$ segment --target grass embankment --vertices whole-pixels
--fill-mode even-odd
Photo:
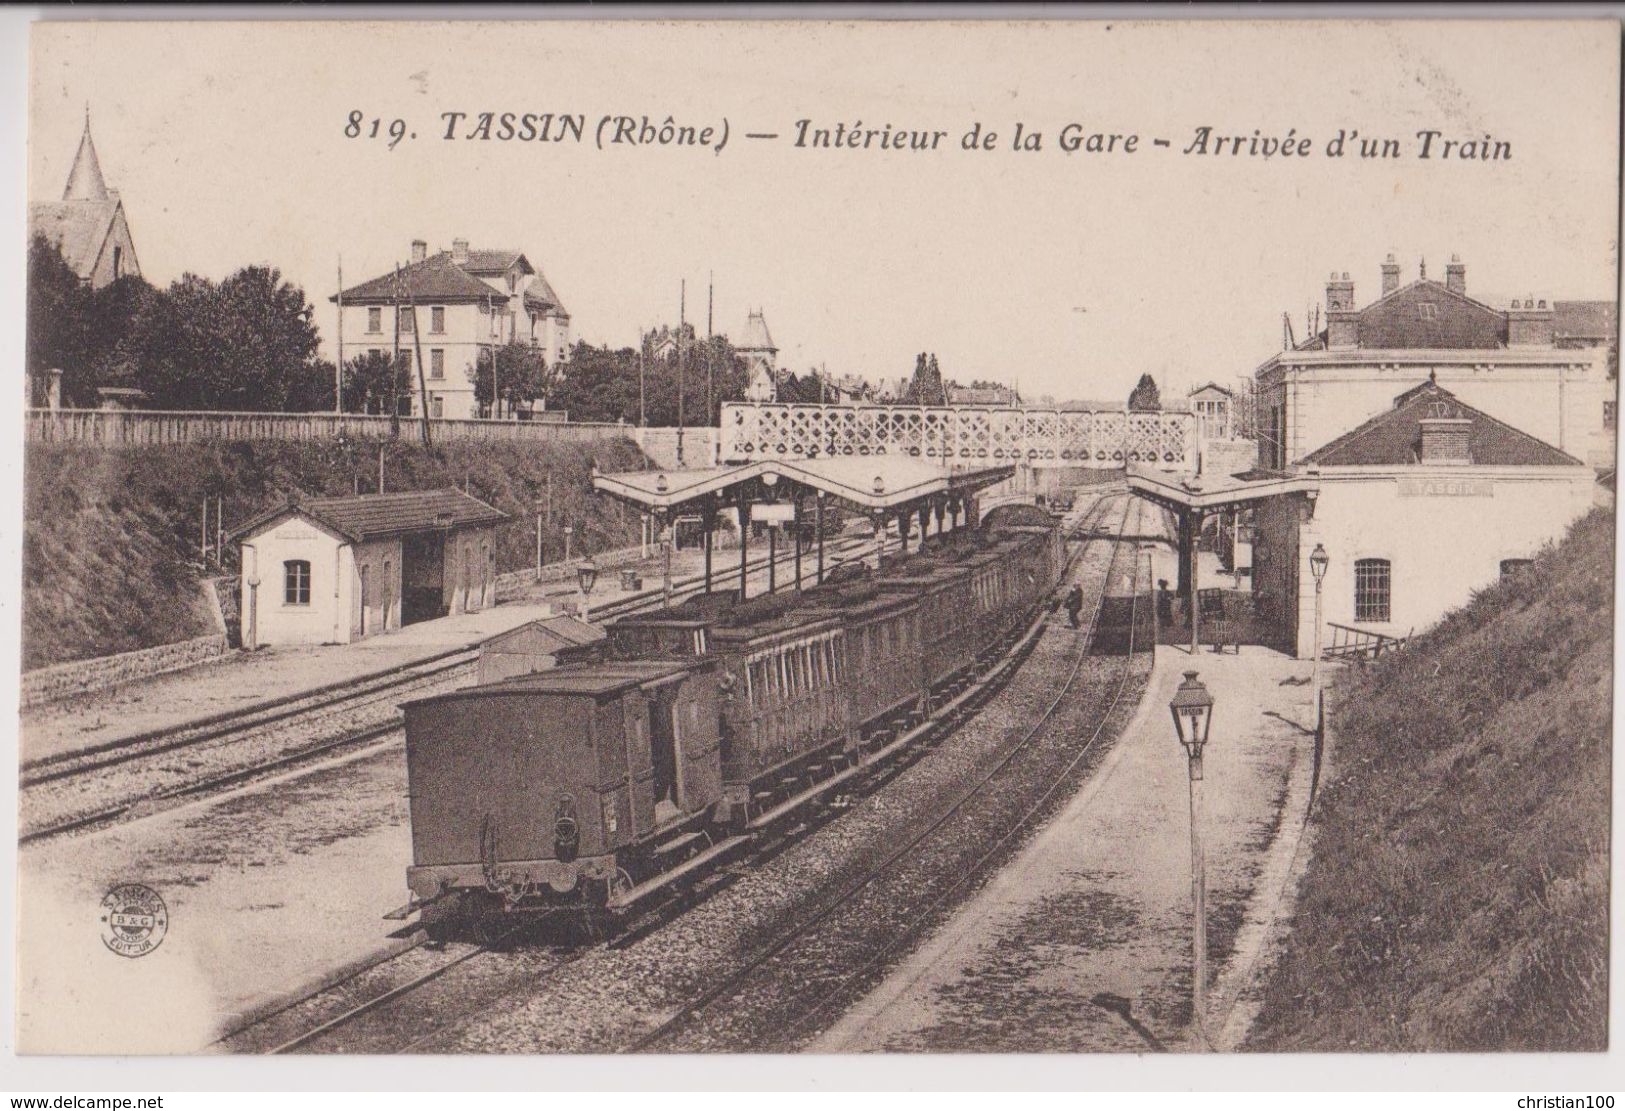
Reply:
[[[1541,555],[1533,572],[1492,586],[1402,653],[1342,675],[1334,688],[1332,769],[1315,810],[1313,855],[1303,878],[1284,954],[1267,981],[1265,1005],[1248,1047],[1261,1050],[1368,1051],[1603,1050],[1607,1045],[1613,539],[1614,515],[1596,511],[1576,524],[1563,544]]]
[[[314,496],[351,494],[357,477],[363,494],[377,490],[378,447],[374,444],[237,442],[107,450],[31,444],[26,457],[22,656],[24,670],[182,640],[214,631],[214,622],[201,600],[200,579],[222,572],[212,559],[206,568],[199,556],[202,499],[222,496],[227,527],[238,524],[293,490]],[[574,525],[574,552],[595,552],[638,542],[636,515],[591,493],[589,475],[594,459],[603,470],[636,469],[644,459],[631,440],[612,440],[589,446],[457,443],[429,450],[407,443],[386,447],[385,490],[393,491],[468,485],[470,492],[517,517],[499,532],[498,567],[502,572],[534,564],[535,510],[551,474],[554,517],[543,541],[550,561],[562,552],[564,525]],[[227,544],[225,571],[236,572],[236,551]]]

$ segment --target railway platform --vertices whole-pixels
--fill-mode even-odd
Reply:
[[[996,879],[810,1048],[814,1052],[1020,1051],[1099,1052],[1183,1051],[1191,1046],[1191,891],[1186,761],[1165,709],[1184,671],[1196,669],[1217,700],[1206,758],[1204,834],[1208,882],[1210,969],[1209,1038],[1218,1043],[1232,1013],[1256,966],[1286,880],[1309,798],[1313,761],[1310,664],[1258,645],[1220,654],[1205,648],[1193,658],[1186,647],[1160,646],[1146,697],[1115,748],[1075,798]]]
[[[252,653],[240,652],[184,670],[162,674],[109,689],[24,709],[21,714],[20,751],[22,764],[87,749],[104,747],[158,731],[176,730],[221,715],[247,711],[261,705],[296,699],[339,685],[350,684],[471,648],[484,640],[551,613],[549,605],[572,600],[576,594],[561,583],[538,588],[523,599],[477,612],[432,619],[345,645],[262,648]],[[621,587],[619,577],[602,574],[589,599],[594,610],[624,599],[634,593]],[[700,573],[704,554],[693,550],[673,553],[673,578],[677,580]],[[659,585],[660,562],[657,554],[639,566],[646,590]],[[765,543],[751,546],[752,560],[766,552]]]

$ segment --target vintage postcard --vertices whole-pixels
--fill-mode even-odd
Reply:
[[[1050,21],[35,22],[29,38],[26,248],[6,257],[26,277],[15,1048],[26,1055],[1606,1053],[1608,1014],[1622,31],[1617,21],[1165,22],[1099,18]]]

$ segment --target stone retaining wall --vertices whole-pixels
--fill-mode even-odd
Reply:
[[[534,567],[500,574],[496,580],[496,591],[499,602],[516,596],[533,584],[573,581],[580,559],[544,564],[539,574]],[[643,557],[643,549],[638,545],[591,555],[592,560],[601,572],[621,568],[640,561]],[[658,549],[650,548],[651,554]]]
[[[71,662],[25,672],[21,680],[20,705],[25,707],[102,689],[138,679],[187,667],[223,656],[228,651],[227,637],[220,633],[171,644],[88,660]]]

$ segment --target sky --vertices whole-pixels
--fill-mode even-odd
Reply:
[[[1143,372],[1176,393],[1211,379],[1231,384],[1280,349],[1284,311],[1300,336],[1331,272],[1349,271],[1360,304],[1374,298],[1382,257],[1394,251],[1410,281],[1424,258],[1436,279],[1453,253],[1467,264],[1468,293],[1489,297],[1613,298],[1617,286],[1619,29],[1611,23],[1132,23],[1060,24],[390,23],[36,24],[33,29],[27,186],[33,200],[59,196],[89,107],[104,174],[123,197],[144,275],[162,284],[190,271],[219,279],[247,263],[269,263],[305,289],[330,340],[339,264],[350,286],[408,259],[411,239],[518,248],[548,276],[587,342],[629,346],[645,326],[675,320],[685,278],[689,319],[705,327],[707,275],[715,275],[715,329],[739,334],[749,309],[762,308],[787,367],[880,377],[910,374],[917,351],[934,351],[947,378],[1015,383],[1028,396],[1123,399]],[[582,143],[444,140],[444,112],[478,112],[582,113],[588,130]],[[821,149],[794,146],[797,122],[946,132],[936,151]],[[725,149],[594,144],[597,122],[607,114],[730,130]],[[1202,126],[1218,134],[1312,139],[1309,157],[1183,153]],[[1510,143],[1507,161],[1417,160],[1416,131]],[[1402,139],[1409,156],[1396,160],[1328,159],[1323,148],[1341,129]],[[1071,122],[1084,132],[1140,136],[1135,153],[1063,153],[1058,132]],[[364,121],[402,119],[414,137],[396,145],[343,133],[353,111]],[[974,123],[999,134],[996,150],[964,151],[960,140]],[[1042,150],[1009,150],[1016,123],[1041,135]]]

